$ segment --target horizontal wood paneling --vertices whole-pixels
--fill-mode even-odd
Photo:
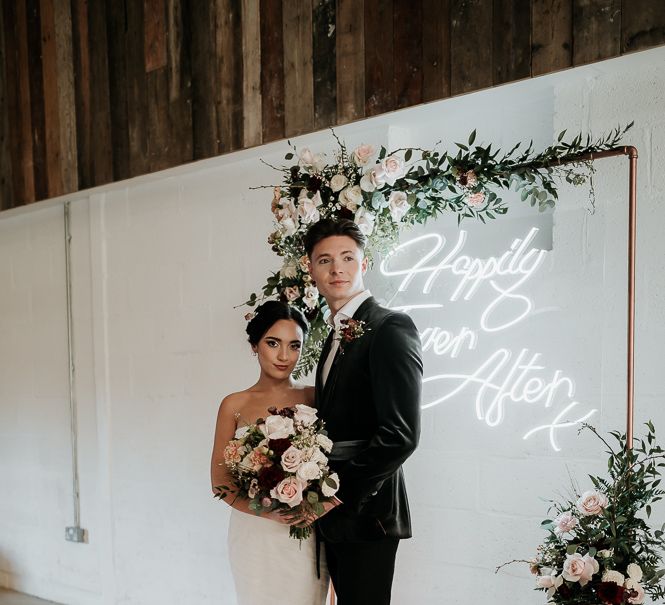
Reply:
[[[1,3],[0,26],[0,209],[167,168],[195,160],[491,86],[665,44],[665,3],[648,0],[325,0],[216,0],[209,2],[179,0],[16,0]]]

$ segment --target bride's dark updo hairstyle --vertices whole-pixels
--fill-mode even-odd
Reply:
[[[302,312],[298,309],[283,302],[274,300],[270,300],[257,307],[254,313],[254,317],[247,323],[246,329],[249,343],[256,346],[267,331],[279,320],[294,320],[302,330],[305,337],[310,326]]]

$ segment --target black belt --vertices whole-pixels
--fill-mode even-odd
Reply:
[[[351,440],[347,441],[340,441],[334,442],[331,452],[328,457],[330,461],[343,461],[350,460],[365,449],[366,449],[370,442],[367,440]]]

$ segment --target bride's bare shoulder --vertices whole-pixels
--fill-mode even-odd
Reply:
[[[229,414],[234,414],[239,413],[240,409],[244,406],[251,397],[248,391],[242,391],[238,392],[232,393],[222,399],[219,410]]]

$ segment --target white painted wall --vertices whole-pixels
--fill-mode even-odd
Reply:
[[[215,413],[222,395],[249,385],[257,372],[244,339],[241,303],[279,263],[264,242],[271,227],[270,192],[249,187],[275,184],[277,175],[258,160],[280,163],[287,145],[277,143],[72,196],[75,336],[82,525],[89,531],[89,544],[65,543],[64,527],[72,523],[62,199],[0,214],[0,584],[69,604],[234,604],[226,547],[227,509],[209,496],[208,463]],[[531,592],[532,580],[520,566],[492,573],[505,559],[529,558],[542,535],[538,527],[547,507],[539,499],[566,487],[568,468],[583,482],[586,474],[603,468],[596,442],[567,430],[559,433],[562,452],[553,452],[545,438],[520,439],[527,429],[553,417],[542,407],[510,405],[502,424],[491,428],[476,418],[472,390],[424,412],[423,444],[407,466],[416,537],[401,546],[394,603],[541,603],[545,599]],[[481,139],[503,146],[533,137],[537,147],[546,146],[558,130],[602,132],[635,118],[637,124],[626,140],[639,148],[637,424],[649,418],[664,426],[662,364],[665,329],[665,245],[662,237],[665,146],[665,49],[659,49],[388,115],[336,130],[350,143],[432,146],[437,140],[456,141],[476,127]],[[624,428],[625,266],[627,161],[619,158],[597,163],[595,215],[588,212],[588,192],[565,187],[554,217],[536,216],[517,202],[503,221],[487,228],[469,223],[469,255],[498,255],[533,224],[541,227],[539,246],[552,249],[522,292],[532,298],[536,313],[503,333],[480,335],[478,349],[453,359],[427,354],[427,372],[469,373],[496,348],[537,350],[550,372],[557,368],[575,380],[575,395],[585,410],[598,408],[595,422],[604,429]],[[420,325],[475,326],[489,292],[481,290],[469,305],[446,302],[446,311],[415,316]],[[330,151],[334,148],[328,132],[298,138],[297,144]],[[381,278],[375,270],[369,281],[376,294],[390,294],[398,282]],[[456,239],[455,221],[444,218],[426,228]],[[442,301],[448,282],[436,294]]]

